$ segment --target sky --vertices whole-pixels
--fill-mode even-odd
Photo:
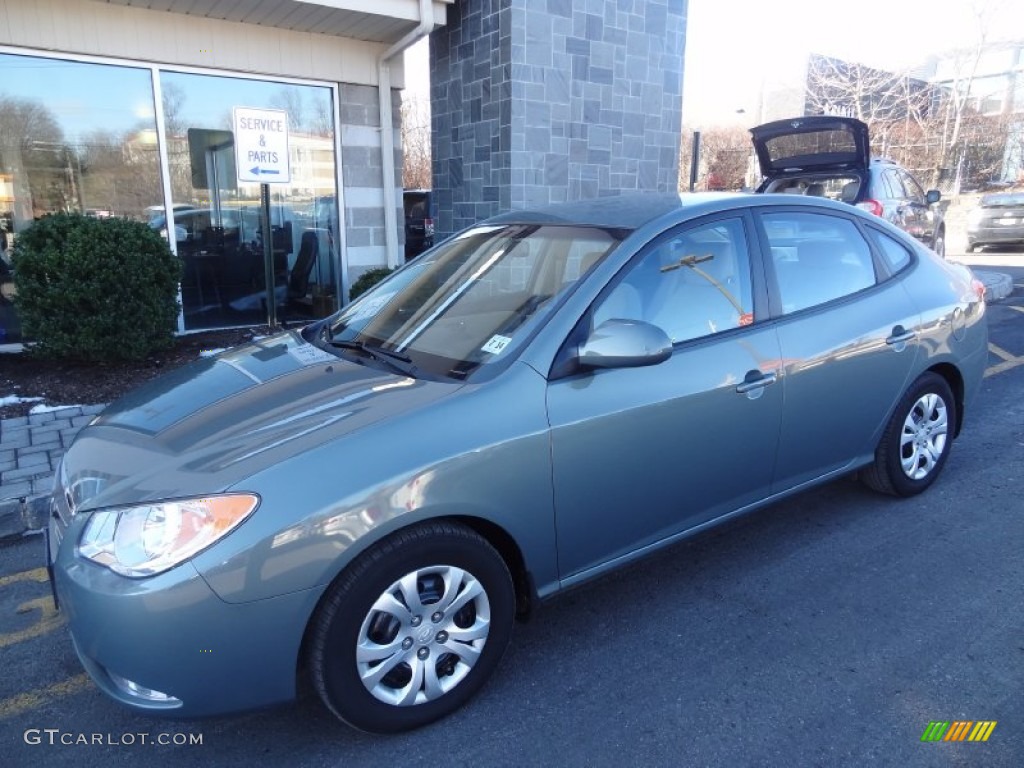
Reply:
[[[755,124],[763,78],[765,88],[802,83],[803,63],[811,52],[896,71],[913,67],[942,51],[975,45],[983,32],[990,38],[1024,38],[1024,0],[887,0],[865,3],[835,0],[689,0],[684,68],[683,125]],[[429,100],[428,49],[425,39],[406,52],[406,83],[410,94]]]

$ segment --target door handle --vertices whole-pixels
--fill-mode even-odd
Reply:
[[[898,325],[894,327],[890,336],[886,338],[886,344],[891,346],[895,345],[904,344],[916,337],[916,332],[906,330],[902,325]]]
[[[755,390],[763,388],[777,381],[777,375],[775,372],[763,373],[756,371],[760,375],[756,378],[751,378],[751,374],[756,373],[752,370],[747,376],[744,382],[736,386],[736,393],[745,394]]]

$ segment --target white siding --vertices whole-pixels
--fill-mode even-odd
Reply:
[[[223,69],[257,74],[372,85],[377,83],[376,60],[386,45],[317,34],[292,31],[83,0],[0,0],[0,45],[137,60],[145,62]],[[393,87],[404,87],[401,56],[391,61]]]

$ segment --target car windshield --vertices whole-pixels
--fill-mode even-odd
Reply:
[[[476,227],[448,240],[425,257],[410,263],[330,320],[322,341],[335,347],[387,353],[388,361],[403,360],[414,370],[441,377],[463,379],[476,369],[506,361],[573,285],[617,246],[626,232],[591,227],[525,224]]]

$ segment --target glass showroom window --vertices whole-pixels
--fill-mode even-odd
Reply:
[[[42,215],[55,212],[79,212],[100,217],[125,216],[145,221],[147,208],[162,201],[151,72],[145,69],[0,53],[0,261],[0,342],[20,339],[20,331],[12,308],[8,250],[17,234]]]
[[[274,291],[278,319],[294,320],[323,315],[336,308],[336,288],[340,265],[336,205],[336,174],[332,90],[326,87],[190,73],[160,72],[171,190],[174,204],[173,242],[184,263],[182,294],[185,328],[190,329],[246,325],[267,322],[265,263],[260,221],[260,184],[237,183],[232,113],[232,107],[279,109],[288,113],[291,183],[270,185]],[[151,223],[172,238],[163,215]]]

